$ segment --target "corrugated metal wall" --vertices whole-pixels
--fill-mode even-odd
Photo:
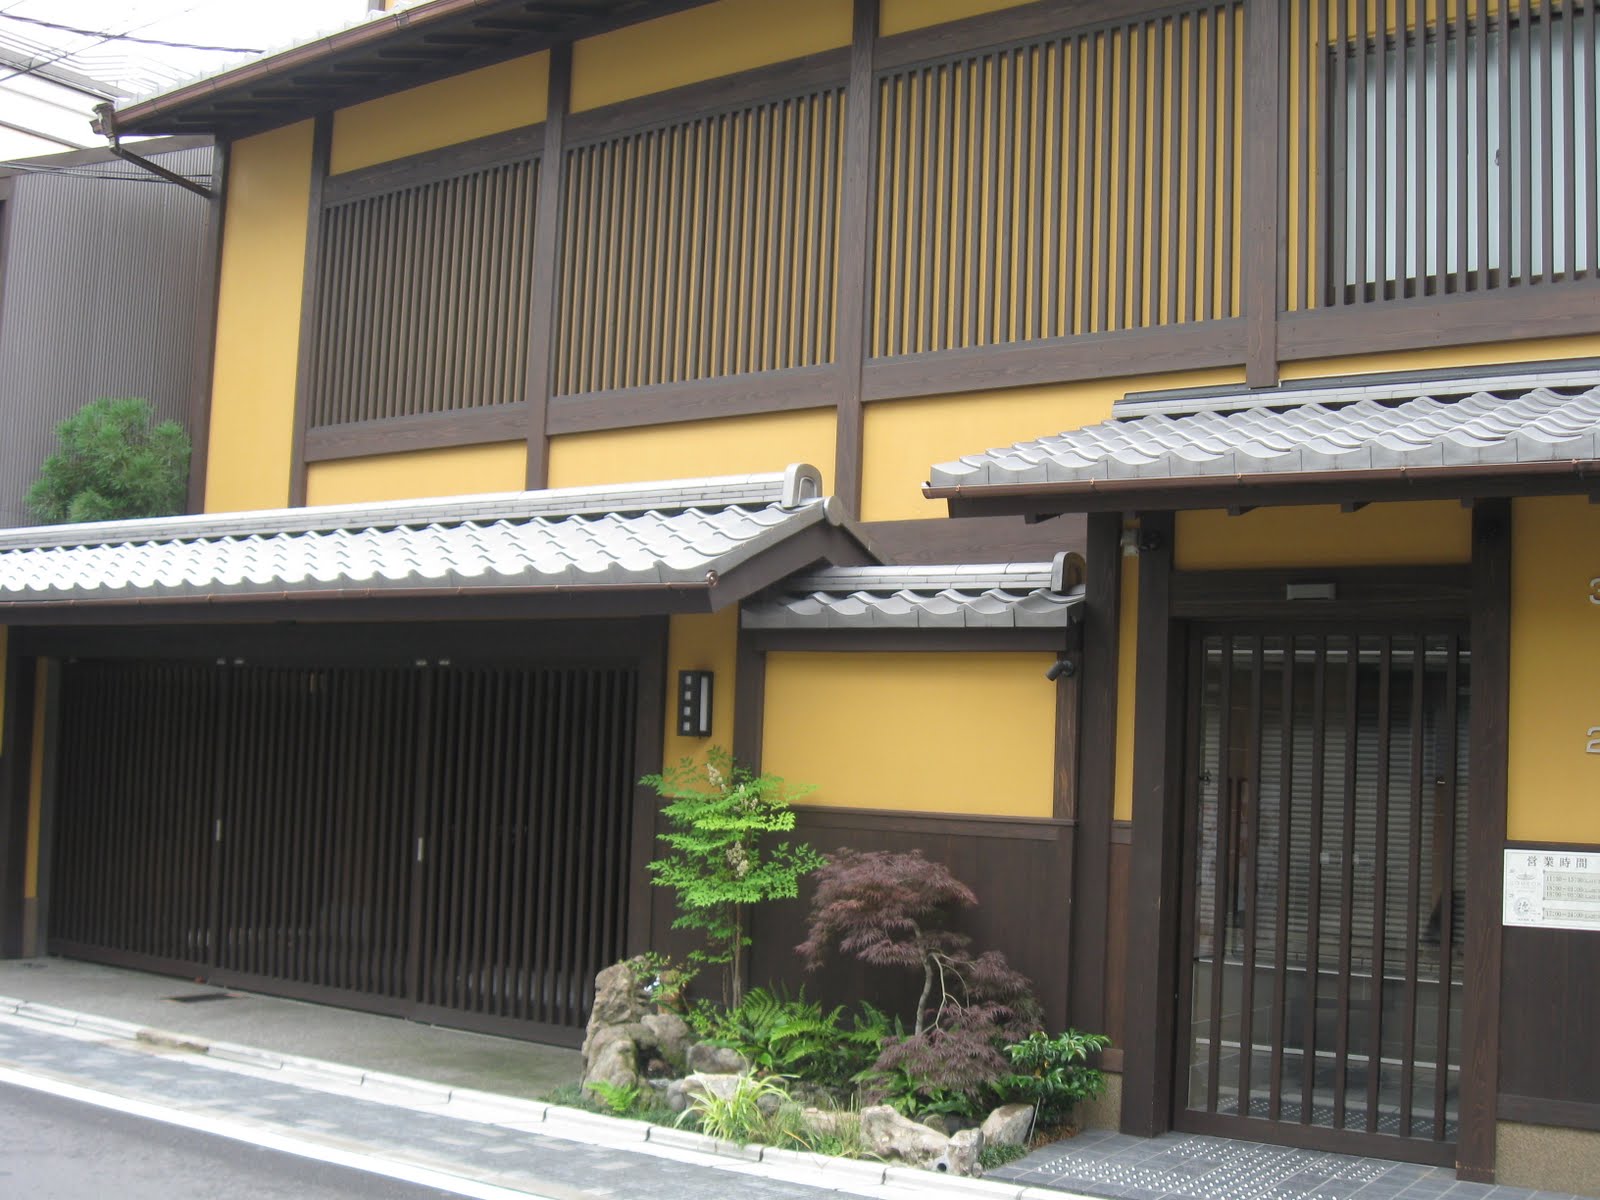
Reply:
[[[53,425],[85,403],[103,396],[144,396],[162,417],[184,421],[201,331],[198,308],[205,295],[207,202],[203,197],[155,178],[132,164],[115,161],[72,166],[71,173],[27,173],[14,176],[4,214],[8,228],[0,279],[0,527],[34,523],[22,499],[53,443]],[[161,165],[194,177],[210,178],[212,150],[205,146],[156,156]],[[88,173],[118,177],[110,180],[83,177]]]

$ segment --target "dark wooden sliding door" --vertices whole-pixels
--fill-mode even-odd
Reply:
[[[1192,630],[1188,748],[1184,934],[1175,1116],[1179,1128],[1325,1149],[1449,1163],[1458,1131],[1470,657],[1463,630],[1451,628],[1249,628],[1218,626]]]
[[[85,660],[64,665],[49,946],[54,952],[501,1032],[575,1042],[587,1017],[594,974],[623,955],[640,686],[633,664],[460,665],[452,667],[272,666]]]

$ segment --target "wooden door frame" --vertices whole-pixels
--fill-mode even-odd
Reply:
[[[1305,603],[1285,600],[1287,582],[1334,582],[1341,598],[1326,611],[1342,620],[1424,616],[1468,621],[1473,656],[1464,988],[1461,1027],[1460,1123],[1455,1163],[1460,1179],[1493,1182],[1499,1049],[1501,856],[1506,830],[1512,521],[1508,499],[1474,501],[1470,566],[1179,572],[1174,571],[1175,513],[1168,511],[1140,513],[1132,780],[1133,840],[1129,887],[1124,1072],[1120,1129],[1129,1134],[1153,1137],[1174,1128],[1182,862],[1180,844],[1185,812],[1183,781],[1187,620],[1207,616],[1241,617],[1306,615]]]

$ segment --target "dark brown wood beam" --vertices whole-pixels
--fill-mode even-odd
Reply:
[[[1122,562],[1120,546],[1122,514],[1102,512],[1088,519],[1079,727],[1080,745],[1075,815],[1078,824],[1075,851],[1069,970],[1069,1022],[1081,1029],[1098,1032],[1106,1028],[1106,974],[1110,888],[1110,841],[1115,799],[1116,737]]]
[[[534,264],[525,393],[527,441],[525,483],[530,490],[548,487],[548,415],[553,376],[553,346],[559,277],[559,252],[562,223],[562,180],[565,169],[565,127],[570,103],[572,55],[570,46],[560,46],[551,50],[543,148],[540,161],[534,235]]]
[[[859,516],[863,473],[864,412],[862,386],[866,352],[868,299],[871,277],[869,262],[872,181],[875,146],[874,100],[876,87],[873,62],[878,30],[879,0],[855,0],[843,154],[843,197],[840,215],[840,239],[836,325],[836,433],[835,478],[832,489],[851,513]]]
[[[1468,801],[1468,847],[1462,1021],[1460,1124],[1457,1158],[1459,1178],[1493,1183],[1495,1170],[1502,948],[1503,849],[1507,832],[1512,531],[1511,503],[1503,499],[1479,502],[1472,515],[1472,589],[1470,630],[1472,663]]]
[[[298,349],[297,382],[295,391],[288,505],[296,507],[306,504],[307,466],[305,448],[309,417],[310,389],[318,316],[323,192],[329,173],[333,124],[331,114],[325,113],[314,119]]]
[[[1174,1026],[1177,1002],[1176,958],[1180,901],[1179,838],[1182,821],[1182,718],[1185,681],[1181,645],[1170,616],[1174,521],[1171,513],[1144,513],[1141,519],[1133,777],[1133,850],[1130,868],[1122,1132],[1151,1137],[1171,1129],[1174,1079]]]
[[[192,513],[204,512],[209,451],[209,439],[220,294],[220,279],[227,200],[229,142],[219,141],[213,149],[211,198],[208,202],[205,260],[204,299],[199,312],[196,341],[200,351],[194,356],[186,423],[192,446],[187,491],[187,510]]]
[[[1279,278],[1285,253],[1279,227],[1281,208],[1286,199],[1279,168],[1281,21],[1282,5],[1275,0],[1253,0],[1245,5],[1244,130],[1241,231],[1242,306],[1246,329],[1246,382],[1252,387],[1271,387],[1279,381],[1276,326],[1279,303]]]

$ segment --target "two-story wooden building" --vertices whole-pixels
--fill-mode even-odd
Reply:
[[[108,132],[213,133],[223,147],[216,324],[194,517],[117,528],[0,533],[0,622],[11,627],[3,734],[8,949],[52,949],[547,1037],[581,1023],[585,974],[663,924],[641,876],[653,811],[631,777],[714,739],[790,779],[815,783],[804,826],[821,845],[919,846],[946,859],[986,900],[975,927],[1038,979],[1052,1020],[1113,1033],[1114,1120],[1135,1133],[1181,1128],[1457,1165],[1464,1176],[1569,1186],[1600,1175],[1600,1044],[1586,1024],[1600,997],[1600,491],[1600,18],[1594,5],[1537,0],[1234,0],[1217,4],[964,0],[435,0],[111,113]],[[793,919],[765,930],[756,968],[783,973]]]

